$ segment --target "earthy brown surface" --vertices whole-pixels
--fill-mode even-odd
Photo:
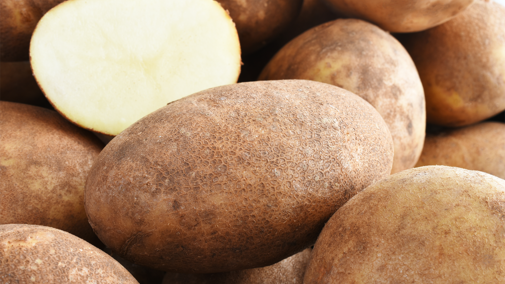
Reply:
[[[391,137],[385,123],[373,107],[352,93],[327,84],[302,80],[286,80],[237,84],[209,89],[174,102],[145,117],[114,138],[103,150],[89,175],[86,185],[85,206],[92,227],[103,242],[121,256],[138,264],[163,270],[190,273],[211,273],[259,267],[273,264],[310,246],[329,217],[352,196],[369,185],[387,176],[391,170],[393,151]]]
[[[0,3],[1,18],[0,16],[0,61],[25,61],[29,59],[29,45],[31,37],[36,25],[43,15],[53,7],[66,0],[2,0]]]
[[[259,268],[242,270],[222,273],[210,274],[196,274],[166,273],[162,284],[262,284],[266,283],[271,284],[302,284],[304,275],[310,256],[311,249],[310,248],[303,251],[270,266]]]
[[[249,54],[259,49],[272,40],[284,30],[292,23],[294,22],[300,12],[302,6],[303,0],[217,0],[229,13],[236,25],[239,36],[241,48],[243,54]]]
[[[304,279],[304,284],[321,283],[505,283],[505,180],[481,172],[441,166],[432,166],[406,170],[377,183],[358,194],[337,211],[325,226],[315,245]]]
[[[425,135],[426,117],[425,103],[423,87],[415,66],[409,55],[400,43],[393,37],[376,26],[360,20],[350,19],[339,19],[313,28],[293,40],[281,49],[268,64],[260,75],[259,80],[296,79],[305,79],[319,81],[341,87],[358,95],[374,106],[384,119],[387,124],[392,135],[395,147],[395,154],[392,173],[397,172],[414,167],[422,150]]]
[[[123,267],[110,256],[86,242],[66,232],[43,226],[11,224],[7,225],[0,225],[0,283],[39,283],[50,284],[73,283],[106,283],[123,284],[138,283]]]
[[[497,3],[478,0],[464,12],[448,22],[432,29],[419,33],[406,35],[401,40],[411,55],[418,69],[425,90],[427,115],[428,122],[439,125],[450,126],[460,126],[469,125],[486,119],[499,113],[505,109],[505,7]]]
[[[40,89],[32,73],[31,67],[29,61],[21,61],[19,62],[0,62],[0,100],[4,101],[8,101],[34,105],[47,107],[51,106]]]
[[[416,166],[439,165],[443,165],[481,171],[494,175],[505,180],[505,123],[495,122],[483,122],[474,125],[456,129],[448,129],[432,134],[427,134],[422,154]]]
[[[425,30],[431,28],[449,20],[466,9],[474,0],[417,0],[415,1],[405,0],[325,0],[332,9],[336,12],[352,18],[359,18],[376,24],[385,30],[392,32],[413,32]]]
[[[7,224],[11,223],[44,225],[57,228],[74,234],[90,242],[97,243],[97,239],[88,223],[84,208],[84,184],[93,163],[104,145],[90,133],[71,124],[54,111],[32,106],[0,101],[0,224]]]

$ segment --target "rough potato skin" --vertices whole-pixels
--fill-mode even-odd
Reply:
[[[139,283],[122,266],[111,257],[97,248],[77,237],[63,231],[48,227],[35,225],[8,224],[0,226],[0,283],[40,283],[49,284],[72,283],[101,283],[122,284]]]
[[[415,0],[417,1],[406,0],[325,0],[329,7],[338,13],[351,18],[359,18],[375,24],[387,31],[393,32],[406,33],[415,32],[425,30],[441,24],[449,20],[466,9],[474,0]]]
[[[369,187],[350,200],[334,214],[325,226],[315,245],[304,279],[304,284],[325,283],[505,283],[505,180],[481,172],[443,166],[430,166],[411,169],[395,174]]]
[[[297,17],[300,12],[304,0],[215,0],[221,4],[223,8],[227,10],[235,23],[239,36],[241,48],[244,55],[252,53],[265,45],[272,40],[289,26]]]
[[[29,59],[29,45],[32,34],[38,22],[43,15],[52,8],[65,0],[2,0],[0,3],[1,18],[0,16],[0,61],[25,61]]]
[[[270,266],[258,268],[211,274],[196,274],[166,273],[162,284],[262,284],[266,283],[273,284],[302,284],[306,267],[310,258],[311,249],[309,248]]]
[[[376,26],[360,20],[352,19],[337,19],[314,28],[297,37],[281,49],[266,66],[259,77],[260,80],[297,79],[305,79],[319,81],[341,87],[358,95],[370,103],[381,114],[388,126],[393,138],[395,149],[395,153],[392,174],[397,172],[414,167],[421,153],[425,136],[426,122],[426,111],[423,87],[415,65],[408,53],[396,39]]]
[[[99,243],[88,222],[84,207],[84,189],[85,181],[93,163],[103,147],[102,143],[90,133],[73,125],[53,111],[38,107],[8,102],[0,102],[0,224],[16,223],[21,224],[33,224],[54,227],[69,232],[95,244]]]
[[[135,263],[162,270],[186,273],[213,273],[271,265],[310,246],[329,217],[352,196],[369,185],[387,176],[391,169],[393,151],[390,133],[380,115],[366,102],[348,91],[323,83],[301,80],[287,80],[236,84],[209,89],[174,102],[145,117],[114,138],[104,149],[92,169],[86,183],[85,206],[92,227],[102,241],[116,253]]]
[[[505,110],[505,7],[497,3],[478,0],[462,13],[450,21],[427,31],[406,35],[400,39],[413,58],[418,70],[425,90],[427,115],[427,121],[433,124],[453,127],[469,125],[487,119]]]
[[[483,122],[473,125],[456,129],[448,129],[435,133],[428,133],[427,135],[422,153],[416,167],[432,165],[443,165],[457,167],[485,172],[496,176],[505,180],[505,123],[495,122]]]

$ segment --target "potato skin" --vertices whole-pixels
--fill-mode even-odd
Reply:
[[[44,14],[52,8],[65,0],[2,0],[0,3],[0,11],[2,11],[2,17],[0,17],[0,61],[25,61],[29,59],[29,45],[32,34],[38,22]]]
[[[499,4],[482,0],[478,0],[462,13],[450,21],[427,31],[402,36],[401,41],[411,55],[418,69],[425,91],[427,110],[427,121],[432,124],[454,127],[469,125],[487,119],[505,110],[505,55],[503,51],[505,47],[505,8]]]
[[[297,17],[300,12],[304,0],[216,0],[228,11],[236,26],[239,36],[241,48],[244,55],[251,54],[265,45],[289,26]]]
[[[362,0],[358,1],[354,0],[325,0],[329,7],[336,12],[351,18],[359,18],[375,24],[387,31],[393,32],[406,33],[415,32],[425,30],[441,24],[449,20],[466,9],[474,0],[418,0],[414,1],[406,0]]]
[[[432,165],[443,165],[457,167],[485,172],[496,176],[505,180],[505,123],[495,122],[483,122],[473,125],[456,129],[448,129],[435,133],[428,133],[426,138],[421,156],[416,166],[417,167]]]
[[[69,232],[95,244],[99,243],[88,222],[84,208],[84,189],[85,181],[93,163],[103,147],[102,143],[90,133],[73,125],[53,111],[33,106],[0,101],[0,224],[17,223],[43,225],[57,228]]]
[[[99,283],[130,284],[139,283],[116,261],[105,253],[81,239],[64,231],[44,226],[20,224],[0,225],[0,283],[45,283],[49,284],[72,283]]]
[[[306,267],[310,258],[311,249],[309,248],[270,266],[258,268],[211,274],[194,274],[166,273],[162,284],[251,284],[276,283],[302,284]]]
[[[296,79],[306,79],[327,83],[344,88],[358,95],[374,106],[384,119],[387,124],[392,135],[395,147],[395,154],[392,173],[397,172],[414,167],[421,153],[425,136],[426,122],[426,113],[423,87],[415,66],[408,53],[394,37],[372,24],[356,19],[338,19],[313,28],[291,41],[276,54],[263,70],[259,78],[261,80]]]
[[[505,236],[505,180],[481,172],[442,166],[431,166],[411,169],[395,174],[369,187],[350,200],[335,213],[325,226],[316,243],[304,279],[304,284],[319,283],[503,283],[505,279]]]
[[[310,246],[315,240],[325,221],[352,196],[367,186],[387,176],[391,169],[393,151],[391,137],[380,115],[366,102],[348,91],[326,84],[302,80],[286,80],[235,84],[209,89],[174,102],[145,117],[114,138],[104,149],[92,169],[86,183],[85,204],[90,223],[101,240],[114,252],[135,263],[162,270],[186,273],[213,273],[271,265]]]

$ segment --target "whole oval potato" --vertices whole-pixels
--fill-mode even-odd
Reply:
[[[20,224],[0,225],[0,283],[40,283],[49,284],[72,283],[97,283],[130,284],[138,283],[129,272],[110,256],[81,239],[64,231],[44,226]]]
[[[304,0],[216,0],[228,11],[236,26],[240,41],[241,50],[243,54],[251,54],[271,41],[278,35],[286,29],[290,24],[294,22],[300,12]]]
[[[454,127],[469,125],[487,119],[505,110],[505,8],[499,4],[482,0],[478,0],[461,14],[449,21],[432,29],[418,33],[403,35],[400,39],[412,57],[418,69],[425,91],[426,101],[427,121],[432,124]]]
[[[474,0],[417,0],[415,1],[407,0],[325,0],[329,7],[336,12],[349,17],[362,19],[375,24],[385,30],[392,32],[410,33],[425,30],[441,24],[449,20],[466,9]]]
[[[324,224],[338,208],[359,191],[388,175],[391,169],[393,150],[391,136],[383,120],[373,107],[357,96],[340,88],[317,82],[301,80],[286,80],[235,84],[209,89],[174,102],[143,118],[116,137],[104,148],[89,175],[86,183],[85,204],[90,223],[101,240],[114,252],[135,263],[167,271],[187,273],[211,273],[259,267],[273,264],[310,246],[315,240]]]
[[[457,129],[449,129],[434,133],[427,134],[422,153],[416,167],[431,165],[443,165],[481,171],[494,175],[505,180],[505,123],[495,122],[483,122],[477,124]]]
[[[293,40],[283,47],[271,60],[263,70],[259,78],[261,80],[296,79],[305,79],[323,82],[341,87],[354,93],[366,100],[381,114],[388,126],[393,138],[395,150],[392,174],[397,172],[414,167],[421,153],[425,136],[426,122],[426,113],[423,87],[419,75],[412,59],[400,43],[388,33],[369,23],[355,19],[339,19],[313,28]]]
[[[54,111],[38,107],[9,102],[0,102],[0,224],[8,224],[13,223],[42,225],[61,229],[93,243],[98,245],[99,241],[89,225],[84,207],[84,189],[86,178],[93,164],[103,147],[102,143],[89,132],[79,128],[67,121]]]
[[[335,213],[325,226],[314,247],[304,279],[304,284],[319,283],[496,283],[503,283],[505,278],[505,221],[505,181],[489,174],[452,167],[440,166],[430,166],[407,170],[393,175],[369,187],[350,200]]]

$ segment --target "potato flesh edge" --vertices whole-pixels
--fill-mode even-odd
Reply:
[[[161,0],[146,2],[138,1],[95,0],[91,1],[70,1],[58,6],[43,17],[34,33],[30,51],[34,73],[45,94],[58,111],[75,123],[89,129],[114,136],[142,117],[174,100],[211,87],[235,83],[240,71],[240,49],[237,32],[231,19],[217,3],[208,0],[168,1]]]

